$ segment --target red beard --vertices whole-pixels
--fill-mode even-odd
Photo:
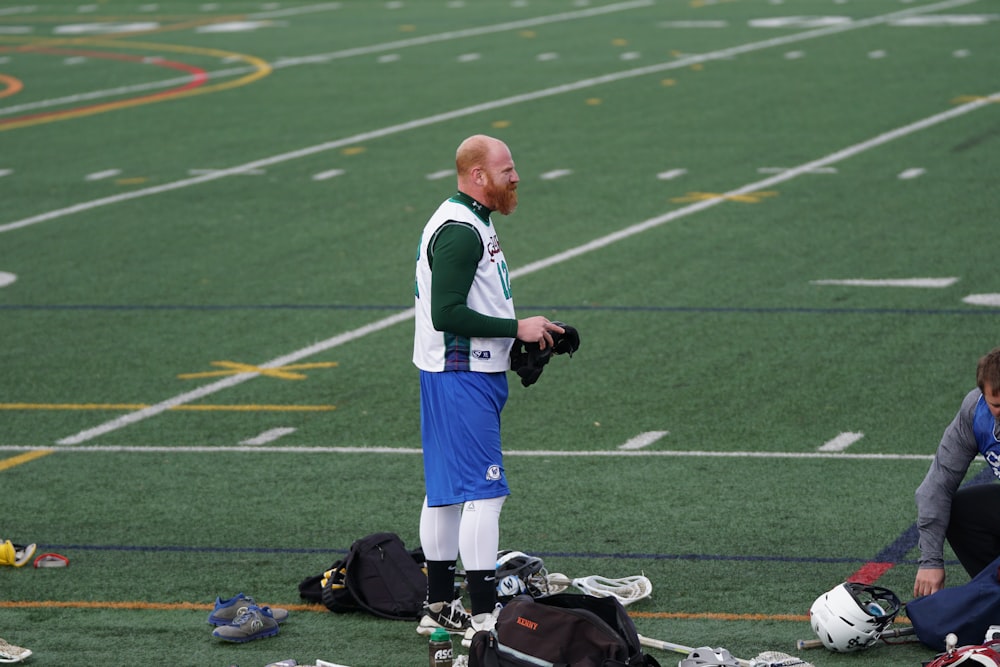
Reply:
[[[487,194],[492,203],[492,208],[503,215],[509,215],[516,209],[518,202],[516,188],[516,184],[498,184],[488,177]]]

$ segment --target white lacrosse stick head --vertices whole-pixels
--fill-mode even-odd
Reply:
[[[625,606],[650,596],[652,592],[652,585],[650,580],[643,575],[636,575],[615,579],[608,578],[597,575],[590,576],[573,580],[573,585],[588,595],[599,597],[615,597]]]
[[[678,667],[739,667],[739,661],[725,648],[700,647],[692,650],[689,654],[687,658],[683,659],[678,662]]]
[[[798,657],[790,655],[786,653],[775,651],[764,651],[757,655],[750,663],[752,667],[814,667],[814,665],[805,661]]]

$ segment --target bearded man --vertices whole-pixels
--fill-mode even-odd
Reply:
[[[420,539],[428,569],[427,606],[416,631],[427,636],[440,627],[462,636],[467,647],[475,631],[493,628],[498,608],[495,576],[501,508],[510,492],[503,465],[500,437],[500,415],[508,395],[507,373],[514,338],[546,348],[552,344],[551,332],[564,333],[561,327],[540,316],[517,320],[513,305],[509,269],[491,213],[512,214],[516,207],[519,178],[508,145],[492,137],[477,134],[464,140],[455,152],[458,192],[440,205],[424,227],[417,254],[415,296],[416,309],[413,362],[420,371],[421,401],[421,431],[426,494],[420,516]],[[465,568],[471,615],[455,595],[455,571],[459,556]]]

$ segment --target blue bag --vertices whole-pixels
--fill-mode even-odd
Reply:
[[[930,595],[914,599],[906,604],[906,615],[911,621],[918,639],[927,646],[938,651],[945,651],[945,638],[948,633],[955,633],[958,639],[958,646],[981,644],[990,625],[1000,625],[1000,558],[997,558],[965,585],[942,589]]]

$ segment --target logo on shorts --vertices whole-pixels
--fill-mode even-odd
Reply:
[[[491,359],[491,352],[488,350],[473,350],[472,354],[476,359],[487,360]]]
[[[485,478],[489,481],[497,481],[501,479],[502,475],[500,466],[496,465],[492,465],[487,469]]]

